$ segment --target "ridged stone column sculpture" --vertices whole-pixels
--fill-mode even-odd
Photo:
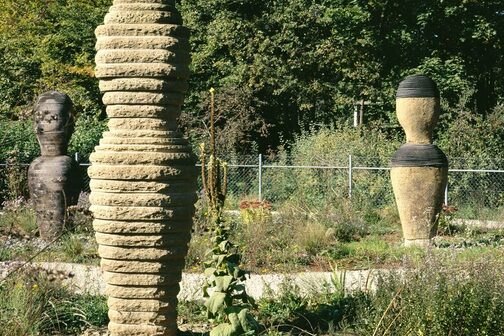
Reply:
[[[178,131],[177,121],[187,86],[189,55],[188,30],[181,26],[181,18],[175,7],[175,0],[115,0],[105,19],[105,24],[96,29],[97,40],[96,73],[107,109],[109,131],[104,133],[103,138],[90,158],[92,164],[88,171],[91,179],[91,209],[95,218],[94,223],[108,299],[111,335],[175,335],[177,331],[176,318],[177,295],[189,239],[194,208],[197,172],[193,155],[187,142]]]
[[[74,120],[72,110],[72,102],[68,95],[55,91],[50,91],[40,95],[34,109],[35,132],[41,149],[41,156],[36,158],[31,164],[28,171],[28,180],[30,195],[34,205],[39,232],[42,239],[48,242],[55,240],[63,233],[66,219],[67,206],[77,204],[80,188],[79,168],[69,155],[67,157],[67,147],[74,128]]]
[[[396,97],[396,108],[398,119],[406,134],[406,141],[393,156],[391,162],[391,176],[392,184],[403,230],[405,245],[428,246],[432,237],[437,233],[437,220],[442,206],[443,196],[447,181],[448,163],[446,156],[438,147],[432,144],[432,133],[439,116],[439,93],[435,82],[425,76],[417,75],[405,78],[399,85]]]

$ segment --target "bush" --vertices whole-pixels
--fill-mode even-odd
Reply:
[[[439,133],[439,145],[447,154],[449,161],[450,168],[475,169],[503,169],[504,161],[502,154],[502,145],[504,141],[504,105],[498,105],[486,116],[476,115],[471,111],[470,102],[463,99],[455,109],[447,109],[447,114],[450,119],[446,132]],[[498,219],[504,208],[504,179],[501,173],[461,172],[451,172],[449,176],[449,193],[450,203],[460,208],[460,214],[467,218],[481,219],[487,216],[494,219]]]
[[[6,163],[11,155],[9,153],[16,152],[16,159],[22,163],[29,163],[36,157],[40,155],[40,148],[37,142],[35,135],[33,122],[30,120],[24,120],[12,121],[0,120],[0,138],[2,145],[0,149],[0,163]]]
[[[11,200],[21,197],[22,198],[29,198],[28,179],[28,165],[20,162],[19,155],[19,151],[16,149],[8,153],[8,158],[6,162],[6,166],[0,171],[0,183],[3,189],[0,193],[0,202],[4,199]]]
[[[397,139],[389,139],[386,134],[378,129],[341,127],[333,129],[325,128],[309,132],[298,137],[292,145],[291,149],[280,154],[279,159],[279,164],[341,167],[337,169],[266,169],[264,174],[265,198],[276,202],[297,200],[307,208],[321,208],[335,204],[336,199],[348,196],[348,173],[349,155],[353,155],[353,166],[387,166],[391,154],[401,145]],[[374,202],[389,202],[390,198],[384,201],[383,196],[390,187],[387,174],[372,172],[355,171],[353,183],[356,188],[355,195]]]
[[[69,148],[69,153],[80,153],[80,162],[89,162],[89,155],[94,151],[94,147],[97,146],[102,136],[103,132],[107,130],[106,121],[100,121],[94,117],[90,117],[82,114],[77,120],[74,133],[70,139]]]

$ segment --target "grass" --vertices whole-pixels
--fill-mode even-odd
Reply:
[[[457,213],[442,218],[440,233],[431,249],[408,248],[403,246],[396,209],[389,206],[378,208],[358,206],[342,199],[334,206],[311,208],[295,203],[284,205],[275,215],[242,217],[233,215],[226,218],[233,228],[233,241],[238,243],[243,256],[242,267],[256,273],[311,271],[330,271],[333,264],[340,269],[386,268],[401,271],[387,273],[376,280],[376,291],[345,292],[336,279],[332,285],[338,290],[304,295],[293,284],[285,283],[280,296],[262,298],[254,312],[262,326],[261,335],[351,335],[374,336],[397,335],[504,335],[504,282],[504,233],[498,230],[482,232],[452,225],[450,221]],[[107,322],[107,309],[104,297],[75,295],[39,270],[33,269],[0,284],[0,336],[76,334],[91,326],[104,326]],[[93,234],[91,218],[86,210],[71,209],[71,228],[58,242],[37,257],[34,261],[54,261],[98,264],[97,248]],[[26,260],[39,251],[33,211],[22,202],[11,204],[0,217],[0,240],[8,236],[17,237],[18,243],[0,247],[0,260]],[[202,207],[195,217],[195,226],[186,263],[186,271],[201,271],[209,245],[208,228]],[[206,310],[202,302],[181,302],[179,306],[179,321],[185,328],[200,334],[212,329],[204,314]]]
[[[377,292],[372,295],[369,307],[361,311],[362,316],[369,316],[356,328],[364,335],[374,333],[378,335],[500,335],[504,334],[504,326],[501,322],[504,317],[504,284],[501,280],[504,274],[503,251],[494,251],[492,256],[487,255],[468,260],[460,260],[457,255],[434,256],[430,255],[425,258],[423,264],[402,274],[390,274],[379,281]]]
[[[232,214],[227,219],[233,229],[233,241],[238,243],[243,256],[242,267],[256,273],[311,271],[329,271],[334,263],[340,269],[362,269],[377,268],[400,269],[402,273],[380,278],[377,292],[360,292],[348,293],[341,291],[303,295],[294,287],[287,283],[281,297],[261,299],[255,313],[263,327],[261,335],[449,335],[493,335],[504,334],[497,322],[503,318],[500,312],[504,306],[504,287],[502,280],[504,273],[504,233],[497,230],[485,232],[452,226],[448,217],[443,218],[440,233],[431,249],[408,248],[403,246],[396,210],[390,207],[361,211],[346,201],[325,209],[307,209],[298,204],[287,205],[271,216],[255,216],[253,222]],[[100,326],[106,323],[106,309],[102,298],[76,296],[63,289],[29,279],[3,284],[0,290],[0,325],[5,324],[8,332],[0,335],[44,335],[58,332],[75,333],[90,325]],[[73,228],[59,242],[37,257],[34,261],[55,261],[99,264],[89,213],[78,211],[73,214]],[[0,217],[2,233],[17,234],[21,242],[10,247],[0,247],[0,260],[26,260],[40,249],[34,238],[32,213],[27,209],[17,209]],[[202,208],[198,213],[186,263],[186,271],[199,272],[209,246],[208,228]],[[179,322],[193,330],[204,331],[211,329],[204,314],[205,309],[201,302],[181,302]],[[39,292],[42,286],[47,289]]]
[[[4,207],[3,213],[0,216],[0,233],[5,235],[28,236],[34,235],[37,231],[37,226],[34,212],[30,204],[25,202],[21,197],[12,201],[7,201],[3,203]]]
[[[85,264],[94,265],[99,265],[99,257],[97,251],[98,246],[92,234],[67,234],[62,237],[58,243],[35,259],[35,261],[54,261]]]
[[[254,313],[262,326],[261,335],[358,335],[362,336],[417,335],[443,336],[448,335],[504,335],[504,282],[504,251],[498,250],[491,256],[479,256],[464,260],[454,253],[439,255],[428,252],[416,267],[396,272],[383,273],[376,281],[376,290],[345,291],[338,279],[333,279],[332,285],[337,290],[304,294],[292,283],[285,282],[279,295],[261,298]],[[106,304],[104,297],[72,294],[56,282],[49,281],[40,270],[31,269],[0,285],[0,336],[74,334],[92,326],[99,327],[107,324]],[[203,334],[212,328],[205,318],[205,308],[202,301],[189,302],[179,302],[179,324],[190,331],[185,334]]]
[[[108,322],[106,301],[104,297],[85,295],[76,295],[67,290],[41,270],[34,268],[26,268],[14,276],[9,278],[4,282],[0,283],[0,327],[0,336],[52,335],[56,333],[75,334],[90,326],[102,326]]]
[[[474,204],[470,204],[468,205],[461,205],[458,210],[457,217],[462,219],[483,220],[489,220],[493,221],[504,222],[504,205],[496,208],[490,208],[485,206],[481,206]]]
[[[36,255],[34,261],[54,261],[93,264],[98,264],[97,245],[93,236],[92,223],[92,218],[87,208],[90,204],[68,207],[68,218],[66,230],[62,236],[42,253],[38,254],[44,247],[46,243],[37,238],[38,229],[32,205],[21,198],[12,201],[4,202],[4,207],[0,217],[0,241],[8,241],[9,244],[0,244],[0,261],[16,260],[21,261],[27,260]],[[81,197],[87,203],[87,197]]]
[[[458,335],[504,335],[504,327],[502,321],[504,317],[504,251],[495,249],[492,255],[477,254],[464,259],[453,250],[442,255],[426,251],[421,262],[414,267],[396,272],[383,273],[376,281],[376,290],[347,292],[334,280],[337,290],[333,292],[302,294],[296,286],[291,283],[285,283],[279,296],[264,298],[258,301],[258,308],[255,313],[263,327],[262,335],[349,335],[372,336],[399,335],[426,335],[435,336]],[[183,320],[201,325],[203,320],[202,311],[195,302],[182,309]]]
[[[403,246],[397,215],[395,211],[389,207],[361,212],[353,211],[351,203],[345,202],[338,205],[339,212],[335,213],[333,208],[323,210],[314,210],[307,214],[306,210],[294,204],[284,207],[274,216],[256,216],[253,224],[236,214],[230,215],[227,219],[233,227],[233,241],[237,242],[242,253],[242,267],[256,273],[311,271],[329,271],[331,264],[335,263],[342,269],[392,268],[420,262],[425,255],[426,251],[416,248],[407,248]],[[97,265],[99,261],[96,242],[93,236],[92,222],[88,212],[73,209],[71,217],[74,229],[63,236],[59,241],[37,257],[34,261],[55,261],[80,263]],[[491,254],[494,247],[500,248],[503,243],[500,232],[496,231],[484,233],[451,226],[448,218],[444,218],[440,230],[441,236],[436,238],[437,247],[433,253],[443,254],[455,249],[460,258]],[[200,272],[203,268],[201,264],[209,247],[208,227],[205,220],[204,209],[200,209],[195,217],[196,222],[186,262],[186,272]],[[35,240],[24,240],[24,234],[19,243],[10,247],[0,246],[0,260],[26,260],[40,250],[40,244]],[[32,222],[32,216],[29,209],[18,207],[16,211],[6,212],[0,216],[0,223],[12,223],[13,212],[19,220],[7,226],[15,232],[20,232]]]

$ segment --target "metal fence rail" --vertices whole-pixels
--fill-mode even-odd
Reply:
[[[267,160],[262,155],[233,158],[228,160],[228,207],[236,208],[241,200],[248,199],[268,200],[274,207],[279,208],[288,203],[295,203],[307,209],[314,208],[327,207],[344,199],[359,207],[380,208],[393,205],[394,201],[388,164],[383,158],[355,157],[312,159],[313,164],[303,164],[288,162],[288,160]],[[453,159],[455,168],[449,170],[448,185],[445,191],[444,203],[458,208],[462,217],[477,219],[504,220],[504,169],[475,169],[471,166],[463,170],[461,163],[466,159]],[[8,189],[9,172],[13,167],[6,164],[0,164],[0,191]],[[26,179],[28,164],[21,164],[15,167],[21,176],[18,180]],[[89,176],[83,174],[82,188],[83,192],[89,192]],[[86,173],[89,163],[80,163],[81,168]]]

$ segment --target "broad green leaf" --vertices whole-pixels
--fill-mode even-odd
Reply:
[[[228,318],[232,326],[234,331],[240,331],[241,328],[242,330],[240,320],[238,314],[234,313],[230,313],[228,316]]]
[[[211,314],[216,314],[224,305],[224,301],[226,297],[226,294],[221,292],[213,292],[211,296],[205,303],[205,305],[208,309]]]
[[[220,276],[222,277],[217,277],[215,278],[216,286],[216,290],[219,291],[225,292],[228,290],[229,286],[233,280],[233,277],[231,276]]]
[[[214,274],[216,270],[216,268],[212,267],[208,267],[210,268],[206,268],[204,272],[205,275],[209,276]]]
[[[210,336],[233,336],[237,335],[232,325],[228,323],[224,323],[217,325],[215,328],[210,331]]]
[[[246,332],[257,330],[259,326],[258,325],[257,321],[250,315],[249,310],[245,308],[241,310],[238,314],[238,316],[242,329]]]

